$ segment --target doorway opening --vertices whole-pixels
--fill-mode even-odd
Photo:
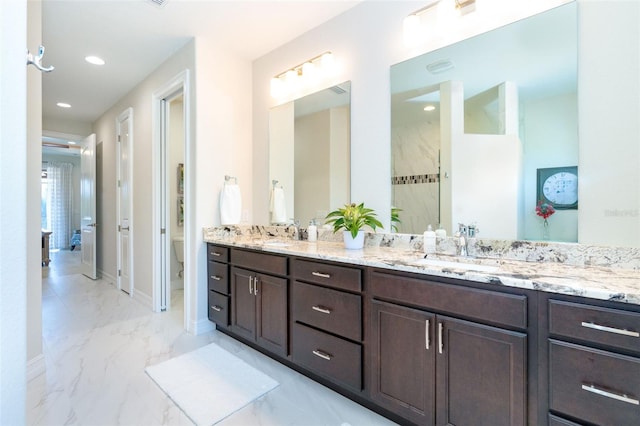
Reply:
[[[153,221],[154,273],[153,302],[155,311],[170,311],[180,317],[184,327],[188,330],[189,302],[192,290],[189,285],[187,272],[190,264],[189,247],[190,223],[188,219],[190,201],[189,156],[189,144],[188,73],[186,69],[153,95],[154,109],[154,151],[153,155],[154,205]]]

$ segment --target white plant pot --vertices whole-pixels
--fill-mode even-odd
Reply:
[[[361,230],[354,239],[349,231],[343,231],[344,244],[346,249],[362,249],[364,245],[365,232]]]

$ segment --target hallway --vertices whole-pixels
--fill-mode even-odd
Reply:
[[[191,421],[156,385],[144,372],[144,368],[214,342],[261,370],[279,382],[279,387],[218,423],[224,425],[382,425],[393,423],[217,331],[198,336],[187,335],[182,326],[183,311],[179,308],[170,312],[154,313],[124,293],[117,291],[112,283],[102,280],[93,281],[78,273],[81,252],[58,251],[53,253],[50,268],[43,268],[43,345],[47,371],[29,382],[27,388],[27,425],[192,425]]]

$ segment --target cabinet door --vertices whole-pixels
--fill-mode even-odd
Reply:
[[[239,335],[251,340],[255,340],[256,328],[256,297],[254,293],[254,273],[246,270],[234,267],[232,270],[231,282],[232,288],[232,296],[231,298],[233,306],[232,311],[232,330]]]
[[[433,335],[435,316],[426,312],[377,301],[372,301],[371,348],[371,398],[380,405],[418,424],[433,425],[435,420],[435,341]]]
[[[437,375],[437,425],[474,426],[517,426],[526,424],[526,352],[527,342],[525,334],[446,317],[437,316],[436,332],[438,336]]]
[[[288,352],[287,347],[287,328],[288,324],[287,311],[287,280],[282,278],[275,277],[263,274],[257,274],[257,295],[256,299],[257,305],[257,328],[256,333],[257,343],[269,350],[282,356],[286,356]]]

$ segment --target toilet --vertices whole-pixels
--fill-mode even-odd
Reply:
[[[176,256],[176,258],[180,264],[180,271],[178,272],[178,276],[181,277],[183,276],[184,264],[184,236],[175,236],[173,239],[173,243],[174,249]]]

